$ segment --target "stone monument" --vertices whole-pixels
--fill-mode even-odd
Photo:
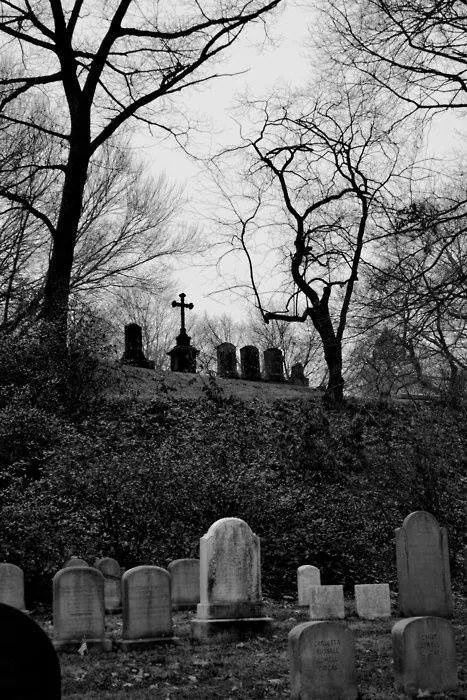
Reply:
[[[298,605],[301,607],[308,607],[310,603],[309,588],[313,585],[321,585],[320,571],[317,567],[310,565],[303,565],[297,568],[297,579]]]
[[[217,373],[219,377],[230,378],[238,378],[236,348],[232,343],[224,342],[217,346],[216,350],[217,352]]]
[[[19,567],[13,564],[4,562],[6,563],[0,563],[0,602],[18,609],[25,612],[24,587],[24,577],[23,570]]]
[[[261,595],[260,540],[252,531],[246,522],[237,518],[223,518],[214,523],[200,541],[200,602],[197,607],[197,617],[192,622],[192,634],[195,639],[209,641],[223,638],[228,640],[241,638],[254,634],[263,634],[269,632],[271,627],[271,618],[265,617]]]
[[[116,613],[121,611],[121,569],[119,563],[114,559],[107,556],[96,561],[94,566],[104,575],[104,593],[105,611],[109,613]]]
[[[303,364],[299,362],[291,366],[291,372],[289,382],[291,384],[304,386],[309,387],[309,381],[307,377],[305,377]]]
[[[259,355],[259,351],[255,346],[247,345],[240,349],[241,367],[241,373],[242,379],[256,381],[260,381],[261,377]]]
[[[386,618],[391,616],[391,609],[389,584],[385,583],[376,583],[374,584],[356,584],[354,588],[355,592],[355,599],[357,615],[361,618],[368,619]]]
[[[198,559],[185,558],[171,561],[167,567],[171,577],[172,610],[178,610],[189,609],[197,606],[200,601],[200,564]]]
[[[136,323],[126,324],[124,329],[125,335],[125,347],[121,362],[123,364],[150,369],[154,369],[155,363],[146,359],[143,351],[142,340],[142,328]]]
[[[453,613],[453,609],[446,528],[440,528],[436,520],[431,514],[424,511],[416,511],[406,516],[401,528],[396,529],[396,550],[398,585],[398,601],[401,614],[405,617],[432,615],[442,617],[450,617]]]
[[[182,293],[179,295],[181,302],[172,301],[172,308],[180,307],[181,313],[181,325],[179,334],[176,338],[176,345],[167,353],[171,359],[171,371],[189,373],[196,373],[196,357],[200,352],[190,344],[192,338],[186,333],[185,322],[185,309],[194,309],[193,303],[185,303],[186,294]]]
[[[263,353],[264,363],[264,377],[267,382],[284,382],[284,373],[283,352],[278,348],[267,348]]]

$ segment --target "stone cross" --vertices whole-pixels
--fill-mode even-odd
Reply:
[[[185,304],[186,294],[182,293],[179,296],[182,302],[172,301],[172,307],[181,307],[181,327],[180,332],[183,333],[185,332],[185,309],[193,309],[194,307],[193,303]]]

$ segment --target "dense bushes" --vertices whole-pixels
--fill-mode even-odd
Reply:
[[[170,559],[196,555],[200,535],[219,517],[237,516],[245,519],[262,539],[264,591],[274,596],[294,592],[296,566],[309,562],[321,567],[324,583],[394,581],[394,529],[411,510],[428,509],[448,528],[454,576],[459,566],[462,511],[460,480],[463,453],[465,416],[435,405],[380,407],[353,403],[339,412],[324,412],[320,405],[309,402],[281,401],[268,405],[225,398],[211,389],[201,401],[175,400],[163,396],[148,404],[123,398],[88,407],[85,421],[79,412],[71,419],[36,403],[24,389],[5,402],[0,413],[1,500],[0,505],[0,558],[23,566],[33,598],[48,598],[51,576],[71,553],[92,560],[95,555],[115,556],[125,567],[148,562],[165,566]]]

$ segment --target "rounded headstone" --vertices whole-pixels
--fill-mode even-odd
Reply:
[[[139,566],[128,570],[123,574],[122,581],[123,624],[122,635],[123,640],[156,640],[162,638],[171,638],[173,633],[172,624],[171,597],[171,585],[170,574],[165,569],[155,566]]]
[[[303,607],[305,606],[309,606],[310,602],[309,588],[313,585],[321,585],[320,571],[317,567],[310,565],[303,565],[297,568],[297,581],[298,601],[298,605]]]
[[[65,562],[62,568],[88,566],[87,562],[81,558],[74,556],[72,556]]]
[[[107,557],[96,560],[94,566],[104,575],[104,594],[105,610],[111,613],[116,612],[121,610],[121,568],[119,564],[114,558]]]
[[[4,562],[0,564],[0,602],[23,611],[25,610],[24,591],[24,575],[21,568],[13,564]]]

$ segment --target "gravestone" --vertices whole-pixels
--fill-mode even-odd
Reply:
[[[288,636],[288,647],[291,689],[291,698],[298,700],[353,700],[359,696],[356,679],[355,650],[354,640],[351,632],[339,623],[323,621],[302,623],[291,630]]]
[[[432,615],[442,617],[450,617],[453,613],[453,609],[446,528],[440,528],[435,518],[429,513],[417,510],[406,517],[401,528],[396,529],[396,550],[398,585],[398,601],[401,615],[406,617]]]
[[[25,612],[24,589],[24,575],[22,569],[16,565],[4,562],[0,564],[0,602]]]
[[[263,352],[264,364],[264,370],[265,380],[271,382],[284,382],[284,373],[283,352],[278,348],[268,348]]]
[[[16,608],[0,603],[0,626],[2,633],[0,637],[0,698],[7,700],[61,700],[61,680],[60,667],[57,655],[49,638],[37,623]]]
[[[308,587],[309,595],[309,601],[310,605],[309,610],[311,620],[344,619],[345,615],[343,585],[312,585]]]
[[[78,557],[72,556],[64,563],[63,568],[88,566],[87,562],[84,560]]]
[[[289,381],[291,384],[305,386],[309,386],[309,379],[305,376],[303,364],[299,362],[291,366],[291,372]]]
[[[172,561],[168,566],[168,570],[171,576],[171,585],[172,607],[173,610],[188,609],[194,607],[200,602],[200,564],[198,559],[185,558]]]
[[[215,522],[200,540],[200,602],[197,607],[197,617],[192,622],[192,634],[195,639],[207,641],[219,639],[237,639],[257,633],[263,634],[271,630],[271,618],[264,616],[261,589],[260,542],[246,522],[237,518],[224,518]]]
[[[121,612],[121,568],[118,562],[114,558],[106,557],[96,560],[95,567],[104,575],[104,597],[105,611],[111,613]]]
[[[91,567],[77,567],[73,566],[58,571],[53,578],[53,607],[54,647],[61,651],[76,651],[85,640],[87,646],[106,651],[110,651],[112,646],[111,641],[105,638],[104,615],[104,578],[101,572]]]
[[[187,334],[185,326],[185,309],[193,309],[194,305],[191,303],[185,304],[186,294],[179,294],[180,302],[172,301],[172,307],[179,307],[181,311],[181,323],[180,332],[176,339],[176,345],[167,353],[171,359],[171,371],[190,373],[196,373],[196,358],[199,352],[195,347],[191,346],[191,337]]]
[[[236,348],[232,343],[224,342],[217,346],[216,350],[217,352],[217,372],[218,376],[226,378],[238,378]]]
[[[301,565],[297,570],[298,605],[308,607],[310,603],[309,592],[309,587],[313,585],[321,585],[320,571],[317,567],[310,565]]]
[[[131,323],[126,325],[124,329],[125,339],[125,344],[124,353],[121,360],[122,364],[127,364],[133,366],[154,369],[155,363],[146,359],[143,351],[142,336],[142,328],[136,323]]]
[[[397,690],[402,691],[407,695],[421,697],[433,693],[439,693],[449,690],[454,690],[457,686],[457,674],[455,640],[453,628],[448,620],[436,617],[411,617],[397,622],[392,629],[393,655],[394,661],[395,686]]]
[[[254,381],[260,381],[261,379],[259,352],[255,346],[247,345],[240,349],[241,369],[241,375],[243,379]]]
[[[391,617],[391,611],[389,584],[384,583],[378,584],[359,584],[355,585],[355,598],[357,615],[362,618],[367,619],[373,619]]]
[[[166,570],[156,566],[138,566],[126,571],[122,578],[122,610],[123,620],[122,639],[118,645],[125,651],[154,647],[159,644],[173,641],[170,574]]]

